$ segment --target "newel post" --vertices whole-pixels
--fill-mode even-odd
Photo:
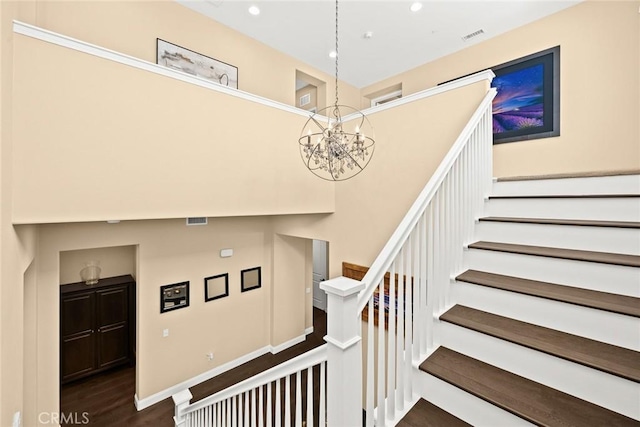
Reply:
[[[324,339],[328,343],[327,360],[327,427],[351,427],[362,426],[362,364],[361,327],[357,310],[357,294],[364,288],[364,284],[355,280],[343,277],[339,277],[321,283],[320,287],[328,294],[327,313],[327,334]]]
[[[174,419],[175,427],[186,427],[186,416],[183,412],[185,408],[189,405],[192,395],[188,389],[186,389],[173,395],[172,398],[174,402],[175,408],[175,412]]]

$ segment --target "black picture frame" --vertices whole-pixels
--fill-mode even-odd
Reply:
[[[231,88],[238,89],[238,68],[230,64],[199,53],[187,48],[167,41],[160,38],[156,38],[156,64],[181,71],[191,75],[198,76]]]
[[[223,298],[229,295],[229,277],[228,273],[225,273],[204,278],[204,284],[205,302],[207,302],[222,298]],[[222,292],[214,290],[214,283],[219,285],[223,279],[223,286],[224,290]]]
[[[189,306],[189,281],[187,281],[166,285],[160,286],[160,313],[163,313],[174,310],[187,307]]]
[[[556,46],[491,68],[496,76],[493,80],[491,86],[498,88],[498,94],[493,102],[493,139],[495,144],[560,136],[560,46]],[[519,93],[507,93],[519,79],[525,79],[529,76],[537,76],[526,83],[522,82]],[[501,132],[496,132],[496,128],[503,128]],[[510,124],[514,127],[509,129],[506,124]],[[505,88],[501,94],[501,86]],[[511,108],[505,112],[503,108]],[[536,87],[540,82],[542,87]]]
[[[254,267],[247,269],[241,270],[241,292],[245,292],[260,288],[261,286],[261,267]]]

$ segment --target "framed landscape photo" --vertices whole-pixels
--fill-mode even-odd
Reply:
[[[171,43],[161,39],[157,38],[157,64],[171,68],[221,84],[236,89],[238,88],[238,68],[234,66]]]
[[[491,68],[496,76],[490,86],[497,88],[497,94],[493,101],[493,128],[494,144],[558,136],[560,132],[560,81],[559,64],[560,46],[552,48]]]

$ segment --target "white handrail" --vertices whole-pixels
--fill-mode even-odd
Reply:
[[[383,278],[424,211],[454,163],[472,133],[496,94],[496,89],[492,88],[487,93],[463,130],[409,210],[361,281],[366,287],[358,294],[358,314],[363,310],[377,286]]]
[[[185,415],[229,398],[252,390],[256,388],[300,371],[307,368],[318,364],[327,360],[327,345],[325,344],[302,354],[245,380],[186,407],[183,412]]]

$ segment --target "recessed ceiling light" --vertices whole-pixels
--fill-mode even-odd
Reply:
[[[336,51],[332,51],[329,53],[329,57],[334,58],[338,57],[337,56],[337,52]]]
[[[248,10],[250,14],[256,16],[260,14],[260,10],[256,5],[252,5]]]
[[[416,12],[420,10],[422,7],[422,3],[418,2],[414,2],[410,7],[410,9],[412,12]]]

